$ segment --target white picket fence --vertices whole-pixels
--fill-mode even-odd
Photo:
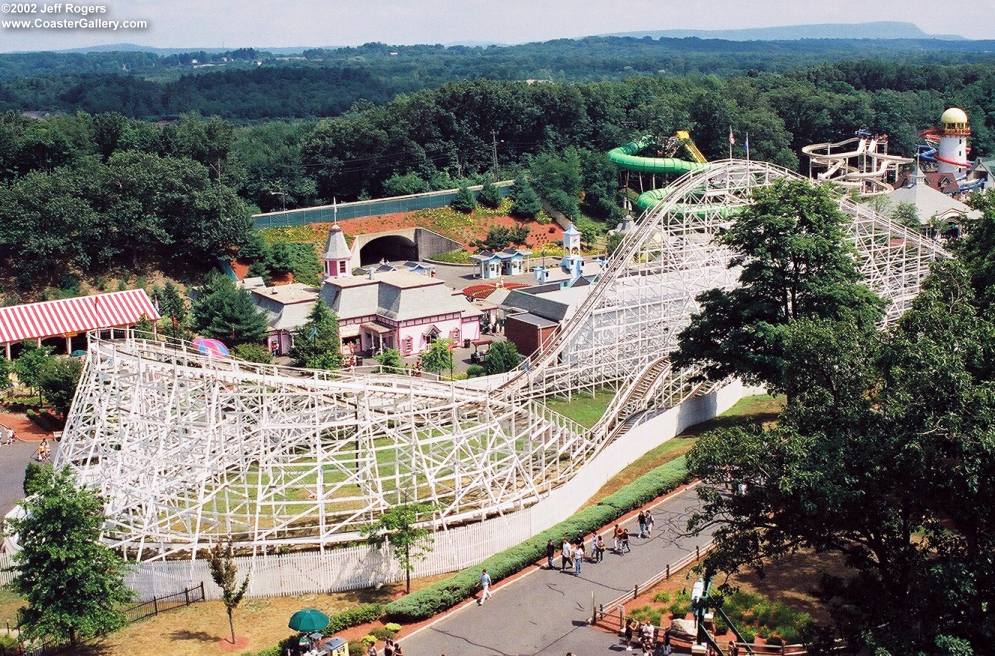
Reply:
[[[632,427],[627,433],[604,449],[581,469],[573,479],[553,491],[533,506],[474,524],[442,531],[435,535],[433,548],[414,564],[413,577],[429,576],[469,567],[550,527],[572,515],[613,476],[648,451],[690,426],[718,415],[751,391],[736,381],[705,396],[697,397]],[[366,545],[312,552],[237,558],[238,572],[250,574],[250,583],[246,594],[251,597],[282,596],[333,592],[372,587],[401,580],[403,572],[392,557],[388,548],[380,549]],[[134,565],[126,580],[142,602],[203,584],[207,599],[219,598],[220,590],[211,580],[206,560],[138,563]],[[12,574],[8,570],[12,562],[9,555],[0,553],[0,585],[11,582]]]
[[[13,581],[15,574],[11,569],[14,565],[14,563],[12,555],[8,553],[0,553],[0,587],[5,587]]]

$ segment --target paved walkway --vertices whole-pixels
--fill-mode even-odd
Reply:
[[[494,596],[480,608],[472,602],[401,641],[407,656],[477,656],[564,655],[570,650],[578,656],[610,654],[620,649],[617,638],[586,624],[592,613],[592,592],[596,603],[603,603],[633,588],[710,540],[710,533],[692,537],[684,537],[688,515],[701,505],[692,488],[672,496],[652,510],[655,523],[654,536],[648,539],[631,538],[632,552],[620,556],[607,551],[601,564],[584,563],[580,578],[556,570],[534,569],[527,575],[494,590]],[[625,524],[631,534],[639,535],[633,520]]]

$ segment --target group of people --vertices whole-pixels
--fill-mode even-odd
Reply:
[[[560,546],[560,571],[571,571],[578,577],[581,573],[583,562],[600,563],[603,559],[606,548],[604,537],[594,532],[586,542],[584,537],[580,536],[571,541],[564,537]],[[614,553],[621,555],[631,551],[630,540],[628,529],[615,523],[612,533]],[[640,511],[637,517],[640,538],[646,538],[651,537],[654,521],[652,514],[647,511]],[[557,547],[552,540],[548,540],[546,547],[547,564],[549,569],[556,569],[555,559]],[[588,543],[591,550],[590,557],[587,553]]]
[[[634,646],[640,648],[645,654],[658,653],[662,656],[671,656],[672,652],[670,629],[664,630],[661,641],[658,632],[658,628],[649,622],[640,622],[630,618],[627,619],[623,628],[622,639],[627,651],[632,651]],[[659,646],[659,652],[656,651]]]
[[[393,640],[393,638],[386,638],[383,650],[383,656],[403,656],[403,652],[400,643]],[[367,651],[367,656],[379,656],[375,643],[371,643]]]
[[[51,456],[51,447],[47,438],[44,438],[37,448],[33,457],[36,462],[48,462]]]

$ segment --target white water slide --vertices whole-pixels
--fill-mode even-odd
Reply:
[[[900,166],[913,162],[911,158],[888,154],[887,149],[888,140],[886,135],[859,135],[837,142],[829,142],[813,144],[803,147],[801,152],[809,158],[809,175],[821,181],[831,181],[844,187],[857,189],[861,195],[868,196],[886,193],[892,190],[888,182],[896,177]]]

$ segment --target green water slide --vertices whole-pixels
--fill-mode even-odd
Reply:
[[[608,158],[621,169],[638,173],[659,174],[677,176],[707,168],[708,163],[691,161],[675,158],[644,157],[636,154],[654,143],[654,139],[647,136],[630,142],[609,151]],[[654,207],[666,193],[666,187],[643,192],[636,200],[636,206],[641,212]],[[689,148],[693,148],[692,142]],[[688,138],[686,145],[690,142]]]

